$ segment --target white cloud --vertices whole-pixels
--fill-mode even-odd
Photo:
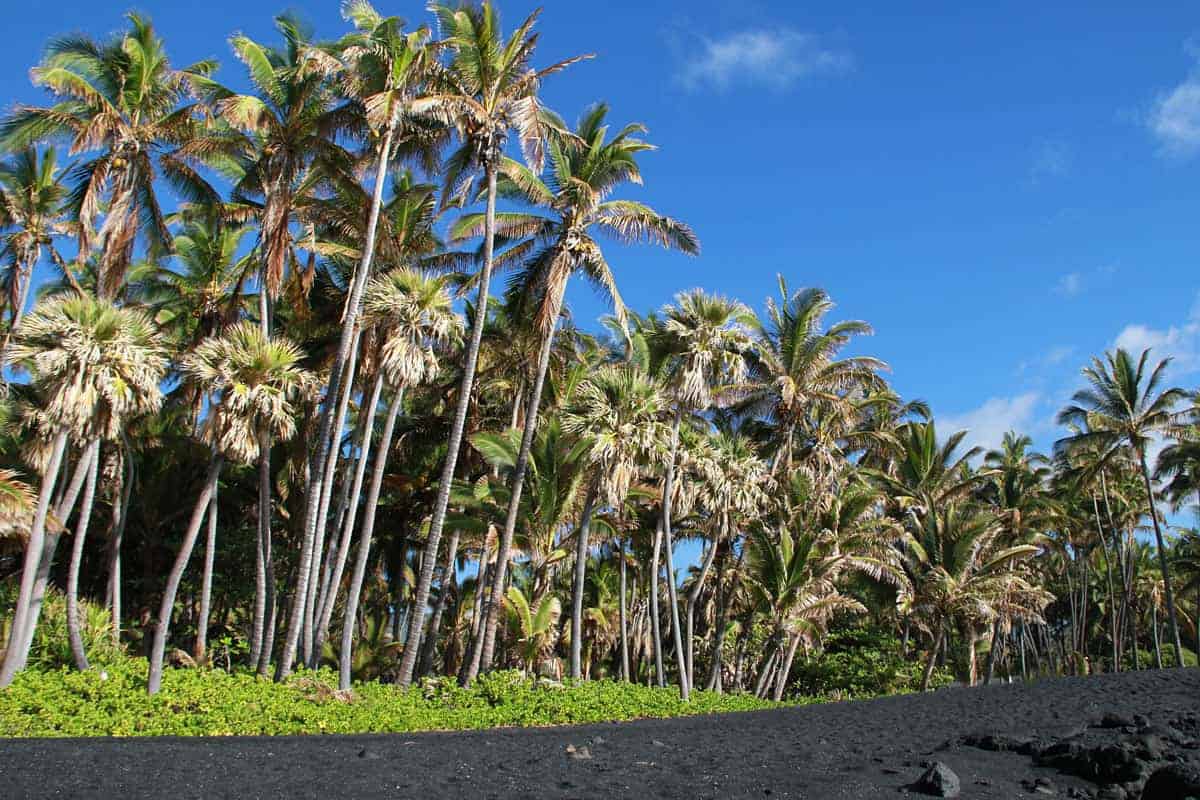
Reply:
[[[695,90],[707,87],[726,90],[736,85],[764,86],[776,90],[788,89],[800,80],[816,75],[842,72],[852,67],[853,57],[847,52],[825,46],[817,35],[784,28],[770,30],[749,30],[735,33],[716,39],[700,37],[693,50],[685,59],[678,78],[686,89]]]
[[[1200,370],[1200,296],[1198,296],[1185,322],[1165,328],[1154,328],[1140,324],[1131,324],[1122,329],[1114,341],[1114,347],[1124,348],[1137,358],[1144,349],[1151,348],[1151,358],[1156,360],[1168,357],[1172,358],[1171,372],[1175,375],[1185,375]]]
[[[1164,155],[1183,158],[1200,152],[1200,64],[1196,65],[1186,79],[1169,91],[1162,94],[1155,100],[1147,122],[1152,133],[1158,139],[1161,151]],[[1190,42],[1186,48],[1193,57],[1200,61],[1200,54]]]
[[[1071,151],[1065,143],[1057,140],[1042,140],[1035,145],[1030,170],[1030,179],[1032,183],[1037,184],[1045,180],[1066,175],[1070,168],[1071,160]]]
[[[1060,294],[1069,297],[1077,296],[1083,289],[1084,285],[1083,275],[1078,272],[1072,272],[1061,277],[1055,287],[1055,291]]]
[[[963,413],[938,416],[936,420],[940,436],[946,436],[961,430],[969,431],[963,441],[965,447],[979,446],[985,449],[998,448],[1006,432],[1014,430],[1019,433],[1032,434],[1036,427],[1035,416],[1041,396],[1038,392],[1028,392],[1017,396],[991,398],[977,408]]]

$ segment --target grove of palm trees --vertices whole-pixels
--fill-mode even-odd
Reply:
[[[30,75],[46,102],[9,108],[0,122],[0,203],[4,384],[0,421],[0,735],[359,732],[623,719],[1076,676],[1195,666],[1200,644],[1200,530],[1183,527],[1200,497],[1200,393],[1173,383],[1168,357],[1116,348],[1087,359],[1043,453],[1019,430],[993,450],[963,444],[968,432],[940,425],[925,402],[892,389],[888,363],[869,356],[871,326],[788,266],[773,297],[735,297],[690,286],[686,265],[704,256],[686,207],[657,208],[629,198],[656,143],[644,125],[623,117],[619,97],[580,109],[551,109],[540,94],[592,55],[546,61],[535,15],[504,28],[495,2],[438,3],[407,23],[364,0],[346,0],[343,30],[321,39],[293,14],[279,15],[272,41],[231,34],[229,64],[254,90],[241,95],[219,81],[216,62],[179,65],[149,19],[132,12],[119,35],[56,37]],[[679,292],[657,308],[626,307],[616,257],[633,246],[670,250]],[[567,291],[575,283],[597,290],[612,312],[598,320],[572,317]]]

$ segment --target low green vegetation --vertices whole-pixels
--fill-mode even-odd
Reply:
[[[273,683],[248,673],[201,669],[167,669],[160,694],[146,694],[147,661],[129,659],[88,671],[26,669],[0,697],[0,735],[26,737],[151,736],[206,736],[375,733],[476,729],[505,726],[545,726],[764,709],[778,705],[749,696],[694,692],[689,703],[681,701],[677,688],[655,688],[606,680],[567,686],[534,681],[513,670],[484,674],[467,690],[448,678],[430,679],[406,689],[376,682],[358,683],[348,692],[337,691],[337,675],[331,671],[302,672],[283,683]]]
[[[821,696],[833,698],[862,698],[913,692],[920,689],[922,666],[903,656],[899,642],[889,632],[875,628],[836,631],[826,638],[823,652],[811,659],[802,662],[792,675],[792,690],[800,695]],[[934,669],[930,683],[933,688],[953,683],[953,675],[948,669]]]

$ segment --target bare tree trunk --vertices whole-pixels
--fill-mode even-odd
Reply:
[[[690,687],[685,659],[673,562],[673,544],[671,528],[671,517],[672,493],[682,414],[681,409],[676,409],[673,425],[669,458],[665,472],[661,510],[663,531],[665,538],[665,554],[668,577],[668,590],[671,609],[671,620],[682,700],[687,701],[690,695]]]
[[[202,489],[193,509],[190,521],[168,579],[156,622],[150,660],[148,683],[148,694],[155,695],[161,687],[164,653],[174,604],[179,584],[195,545],[206,510],[217,483],[223,460],[222,455],[214,454]]]
[[[709,677],[706,686],[709,691],[714,691],[718,694],[722,694],[722,650],[727,628],[727,593],[725,588],[726,564],[728,557],[728,550],[723,550],[719,559],[717,575],[715,625]],[[740,554],[735,572],[741,567],[741,557],[745,552],[744,547]]]
[[[1183,652],[1174,597],[1166,548],[1160,525],[1144,453],[1139,453],[1142,474],[1149,504],[1150,513],[1155,534],[1158,559],[1164,585],[1164,595],[1171,638],[1175,648],[1176,666],[1184,667]]]
[[[74,531],[72,553],[69,567],[66,599],[68,636],[74,662],[78,670],[86,671],[89,667],[80,629],[80,612],[78,600],[78,585],[84,545],[93,507],[99,467],[100,441],[97,437],[89,443],[85,457],[89,464],[79,520]]]
[[[703,589],[704,583],[710,570],[716,551],[727,530],[728,524],[727,515],[722,515],[721,529],[709,546],[703,559],[701,569],[686,598],[686,665],[689,687],[694,686],[694,628],[695,606]]]
[[[276,624],[276,584],[274,579],[273,546],[271,524],[272,495],[269,451],[270,445],[269,433],[265,427],[258,432],[260,451],[258,494],[259,514],[258,554],[255,559],[262,564],[256,563],[256,591],[261,588],[261,599],[256,597],[255,612],[256,616],[254,621],[256,630],[253,640],[259,642],[257,673],[265,678],[269,673],[274,644],[274,635]]]
[[[351,547],[352,538],[357,516],[366,467],[369,458],[375,412],[382,392],[383,378],[381,371],[375,379],[369,400],[360,409],[358,457],[351,491],[348,499],[346,512],[341,519],[341,536],[335,561],[322,592],[321,612],[314,647],[317,653],[321,653],[328,636],[337,596]]]
[[[928,690],[936,660],[944,637],[944,632],[943,625],[939,623],[933,643],[923,671],[920,689],[921,693]]]
[[[493,582],[487,608],[483,633],[480,669],[487,670],[492,662],[496,632],[503,600],[502,595],[512,543],[520,511],[520,503],[531,450],[538,420],[541,397],[548,368],[557,321],[556,309],[550,327],[542,341],[533,385],[528,400],[522,437],[513,473],[505,524],[499,543],[496,564],[497,579]],[[560,295],[555,305],[562,305]]]
[[[625,555],[624,539],[618,534],[617,541],[619,564],[619,594],[620,662],[620,676],[622,680],[627,682],[631,680],[630,668],[627,611],[627,565]]]
[[[308,491],[304,529],[295,594],[292,599],[286,639],[276,672],[277,681],[286,678],[291,672],[304,625],[309,581],[313,565],[321,495],[317,485],[324,473],[330,454],[334,405],[340,396],[343,367],[348,360],[357,334],[357,326],[364,291],[370,274],[376,246],[378,224],[396,127],[389,121],[381,142],[370,211],[361,260],[352,280],[344,311],[338,350],[331,366],[329,384],[319,417],[315,456]],[[311,643],[311,626],[307,627]]]
[[[440,478],[439,488],[430,522],[427,547],[435,553],[439,546],[460,450],[473,386],[483,331],[486,324],[490,281],[493,267],[497,186],[498,153],[488,153],[484,163],[487,192],[484,240],[484,262],[479,274],[476,314],[465,359],[456,410],[451,428],[446,458]],[[426,604],[436,559],[431,559],[422,567],[413,603],[420,609]],[[406,648],[401,664],[399,679],[401,686],[407,686],[411,681],[417,654]],[[466,683],[470,682],[475,675],[467,674]]]
[[[759,698],[763,697],[768,685],[768,681],[773,677],[776,663],[779,657],[782,644],[777,637],[772,643],[772,649],[769,656],[765,660],[761,668],[755,685],[754,696]]]
[[[571,666],[570,677],[577,681],[583,677],[582,664],[582,621],[589,533],[595,505],[597,501],[597,479],[593,478],[587,492],[577,536],[572,599],[571,638]]]
[[[49,463],[43,476],[24,558],[22,576],[4,661],[0,671],[0,687],[8,687],[18,671],[25,667],[32,642],[32,630],[26,630],[36,625],[36,617],[32,617],[34,587],[46,544],[46,522],[52,497],[67,443],[67,431],[63,429],[56,434],[52,444]]]
[[[656,685],[661,688],[665,686],[662,651],[663,647],[659,606],[660,559],[663,534],[662,521],[660,517],[655,530],[652,548],[652,555],[650,575],[650,610],[654,656],[655,676]]]
[[[1117,606],[1114,585],[1112,575],[1112,564],[1108,542],[1103,531],[1096,498],[1093,493],[1093,503],[1096,520],[1097,530],[1102,546],[1102,554],[1104,558],[1109,600],[1110,632],[1112,643],[1112,669],[1114,673],[1120,672],[1119,637],[1117,627]],[[1024,672],[1024,651],[1022,647],[1022,667]],[[1084,637],[1086,637],[1086,620]]]
[[[316,629],[320,618],[318,600],[322,574],[328,574],[328,558],[322,564],[322,555],[325,551],[325,541],[328,528],[328,515],[340,452],[343,432],[353,389],[359,347],[361,340],[361,329],[356,326],[348,360],[346,361],[342,389],[331,434],[330,451],[326,461],[326,468],[322,481],[313,549],[314,567],[310,572],[309,585],[306,592],[304,640],[304,647],[309,668],[315,669],[320,665],[321,648],[316,645]]]
[[[218,486],[214,486],[208,509],[204,564],[202,575],[200,606],[197,628],[197,635],[193,655],[197,664],[202,665],[207,661],[207,638],[211,612],[211,596],[216,547],[218,515]]]
[[[773,700],[777,702],[781,701],[785,692],[796,650],[802,638],[799,633],[793,635],[783,662],[780,668],[773,694]]]
[[[423,676],[431,671],[439,632],[444,611],[447,604],[449,591],[454,581],[458,546],[462,532],[456,528],[452,530],[447,556],[440,581],[438,597],[434,607],[428,633],[424,638],[418,670],[418,674]]]
[[[339,659],[339,685],[342,690],[350,689],[353,652],[353,639],[355,632],[357,613],[371,545],[378,503],[396,421],[402,406],[403,388],[396,390],[389,406],[374,464],[368,495],[366,501],[364,521],[357,554],[346,599]]]
[[[119,646],[122,614],[121,569],[121,550],[124,530],[128,516],[133,483],[133,457],[126,443],[124,451],[120,451],[122,464],[119,473],[119,484],[114,489],[114,494],[108,551],[108,603],[111,614],[111,633],[114,646]]]

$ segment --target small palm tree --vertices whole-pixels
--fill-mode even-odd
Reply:
[[[506,608],[508,612],[511,637],[515,642],[522,661],[523,672],[536,674],[541,663],[553,649],[555,633],[561,612],[561,604],[556,596],[544,596],[535,607],[517,586],[510,586],[506,594]]]
[[[1162,532],[1147,460],[1147,449],[1153,437],[1177,430],[1181,421],[1174,408],[1188,395],[1180,388],[1162,388],[1170,358],[1162,360],[1152,369],[1147,371],[1150,350],[1144,350],[1136,362],[1124,348],[1106,354],[1103,360],[1097,358],[1082,372],[1090,387],[1073,395],[1071,405],[1059,413],[1059,424],[1074,425],[1079,432],[1056,443],[1056,449],[1068,454],[1075,448],[1092,445],[1107,453],[1127,448],[1139,466],[1145,489],[1147,506],[1155,534],[1160,569],[1162,573],[1167,610],[1178,666],[1182,666],[1182,646],[1170,574],[1166,543]]]
[[[62,184],[55,148],[47,148],[40,157],[35,147],[27,147],[8,161],[0,164],[0,262],[3,266],[5,287],[4,298],[9,314],[9,327],[0,346],[0,364],[4,363],[8,342],[23,317],[29,294],[33,269],[40,262],[45,249],[56,264],[63,265],[63,260],[55,246],[55,239],[68,233],[72,229],[63,218],[63,203],[67,190]]]
[[[295,433],[296,403],[302,393],[311,391],[314,377],[300,366],[305,355],[297,346],[282,338],[266,338],[257,326],[243,321],[220,335],[207,339],[183,359],[183,371],[210,399],[210,407],[202,426],[202,436],[213,451],[207,473],[169,577],[155,625],[147,690],[153,695],[161,686],[164,653],[177,590],[193,550],[205,514],[225,459],[248,466],[264,456],[261,450],[264,434],[285,441]],[[266,579],[271,558],[269,536],[259,527],[256,576],[262,601],[256,603],[253,639],[262,639],[263,618],[271,606],[271,591]],[[269,650],[264,647],[263,659],[269,659]]]
[[[29,536],[11,640],[0,675],[0,685],[8,685],[15,673],[24,667],[40,611],[34,590],[41,564],[52,559],[58,536],[46,537],[46,521],[56,477],[69,437],[82,442],[85,455],[78,468],[86,471],[98,457],[100,438],[116,439],[129,417],[156,411],[163,401],[160,386],[167,364],[157,332],[146,314],[85,295],[47,300],[35,307],[20,325],[8,354],[10,362],[25,365],[45,402],[39,412],[53,439]],[[85,502],[75,536],[75,550],[81,554],[91,502]],[[75,657],[82,669],[87,661],[78,650]],[[73,557],[72,574],[78,575],[79,558]]]
[[[34,83],[46,89],[58,102],[48,107],[19,106],[0,125],[0,150],[18,150],[50,140],[68,140],[71,154],[91,154],[71,171],[72,190],[67,204],[78,221],[79,252],[87,255],[99,244],[98,294],[105,299],[116,298],[140,237],[153,257],[170,251],[171,240],[157,196],[156,183],[162,177],[186,198],[214,202],[218,195],[180,155],[180,149],[199,135],[200,106],[191,100],[203,94],[217,62],[204,60],[180,70],[171,67],[162,42],[146,17],[129,13],[129,30],[102,44],[82,35],[63,36],[52,41],[41,64],[30,72]]]
[[[529,67],[538,39],[532,32],[539,12],[533,13],[505,41],[494,2],[485,2],[480,5],[465,3],[456,7],[437,3],[431,6],[448,59],[436,70],[426,94],[412,102],[412,111],[454,128],[462,144],[449,158],[445,168],[447,193],[467,198],[476,168],[482,168],[487,201],[483,238],[483,258],[477,281],[476,315],[465,354],[457,406],[451,424],[447,452],[429,526],[427,546],[435,555],[439,546],[463,436],[487,314],[490,280],[493,267],[496,224],[497,177],[507,136],[514,128],[527,161],[538,172],[542,166],[543,144],[553,120],[544,114],[537,93],[543,79],[581,59],[569,59],[539,71]],[[415,612],[410,623],[407,641],[420,642],[435,558],[424,560],[415,592]],[[400,683],[406,687],[412,680],[417,655],[414,647],[403,655]]]

